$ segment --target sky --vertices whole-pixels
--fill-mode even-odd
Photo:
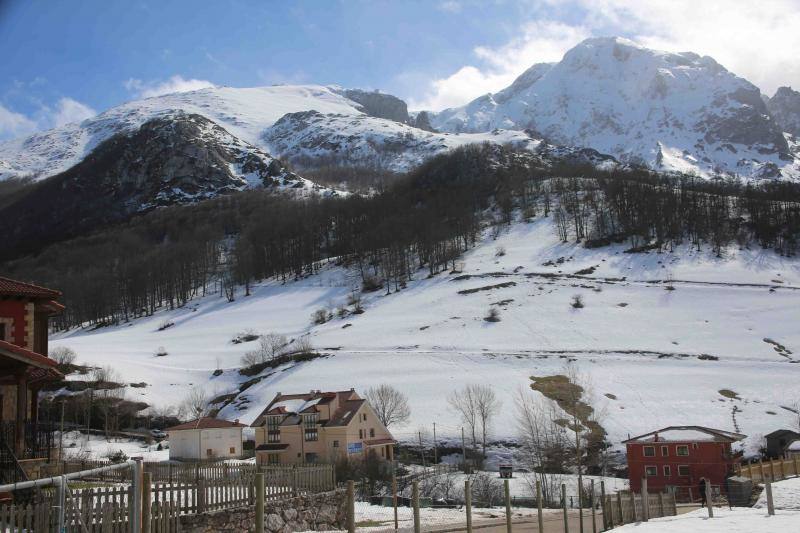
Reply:
[[[587,37],[620,35],[652,48],[673,51],[692,51],[712,57],[771,96],[781,84],[800,88],[800,0],[403,0],[299,0],[135,1],[111,0],[95,1],[0,0],[0,141],[84,119],[129,100],[217,85],[241,87],[281,84],[329,84],[380,90],[406,99],[411,109],[440,109],[464,104],[480,95],[502,89],[534,62],[558,61],[566,51]]]

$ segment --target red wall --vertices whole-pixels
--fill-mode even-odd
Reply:
[[[26,347],[24,340],[26,327],[25,320],[25,300],[0,300],[0,318],[12,318],[14,321],[14,332],[13,337],[8,341],[21,347]]]
[[[667,485],[682,487],[698,488],[700,479],[704,477],[713,485],[721,485],[724,492],[724,481],[731,473],[736,459],[730,458],[731,449],[730,443],[710,442],[685,442],[677,443],[655,442],[651,443],[627,443],[627,456],[630,484],[633,491],[640,492],[646,466],[657,466],[657,476],[647,476],[648,492],[662,492]],[[687,445],[689,449],[689,456],[677,456],[678,445]],[[644,457],[644,446],[654,446],[656,455],[652,457]],[[689,469],[689,476],[678,476],[678,465],[687,465]],[[670,477],[664,475],[664,465],[670,466]],[[662,445],[667,447],[668,456],[662,456]]]

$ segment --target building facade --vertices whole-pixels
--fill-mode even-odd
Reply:
[[[36,464],[50,459],[53,452],[52,430],[39,423],[38,416],[38,397],[40,389],[49,382],[63,378],[56,368],[56,363],[48,357],[48,325],[49,317],[62,311],[64,307],[56,301],[61,296],[61,292],[30,284],[0,277],[0,482],[13,482],[23,479],[36,469]]]
[[[630,486],[635,493],[641,490],[643,478],[647,479],[649,492],[674,491],[680,488],[691,488],[696,497],[701,478],[706,478],[713,485],[719,485],[724,493],[725,479],[734,473],[736,464],[741,461],[741,454],[732,452],[732,444],[742,440],[747,436],[741,434],[697,426],[671,426],[624,441],[626,445]]]
[[[286,394],[278,393],[253,423],[255,430],[256,459],[259,464],[273,464],[333,463],[344,457],[363,458],[368,454],[373,454],[376,458],[393,461],[395,440],[366,401],[352,389],[348,391],[329,392],[315,391],[302,394]]]
[[[211,460],[241,458],[243,453],[242,438],[242,429],[246,426],[237,421],[233,422],[225,420],[204,417],[166,429],[169,441],[169,456],[171,460]]]

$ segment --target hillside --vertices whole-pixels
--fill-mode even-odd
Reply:
[[[731,429],[735,426],[750,436],[746,445],[753,450],[762,434],[796,422],[790,409],[800,394],[800,358],[795,353],[800,345],[797,325],[800,294],[800,263],[767,250],[727,247],[722,257],[684,244],[666,253],[625,253],[626,244],[588,250],[580,244],[560,242],[551,216],[530,223],[515,222],[495,239],[486,231],[477,246],[458,261],[459,271],[428,277],[423,269],[399,292],[380,291],[363,296],[364,312],[312,326],[311,311],[324,307],[334,312],[362,282],[356,271],[330,263],[317,274],[296,281],[260,283],[231,303],[217,294],[193,300],[182,309],[166,311],[119,326],[65,332],[52,339],[52,345],[74,347],[81,362],[96,365],[112,364],[127,382],[147,382],[146,388],[127,388],[127,397],[159,405],[177,405],[193,385],[201,385],[210,397],[233,393],[236,398],[220,415],[250,422],[277,391],[358,388],[389,381],[410,396],[412,422],[396,432],[409,440],[419,428],[435,422],[444,438],[456,437],[461,423],[447,407],[446,394],[469,382],[491,383],[505,405],[494,425],[495,438],[513,438],[515,430],[514,392],[529,385],[531,376],[562,374],[567,363],[573,362],[591,385],[593,401],[615,447],[627,436],[671,424],[700,424]],[[240,358],[257,343],[232,344],[233,337],[249,328],[259,333],[278,332],[294,339],[305,334],[326,357],[263,372],[239,395],[241,384],[254,378],[239,375]],[[491,306],[500,309],[500,322],[483,321]],[[569,305],[574,295],[582,296],[585,307],[578,310]],[[169,355],[154,356],[161,346]],[[166,321],[175,325],[159,331]]]
[[[591,147],[626,162],[644,164],[653,169],[697,173],[701,175],[730,174],[753,178],[800,178],[797,152],[788,145],[781,126],[790,125],[793,109],[779,108],[778,103],[770,109],[778,113],[786,112],[787,116],[773,117],[767,108],[757,87],[727,70],[713,59],[689,52],[676,54],[647,49],[623,38],[593,38],[584,41],[568,51],[559,63],[534,65],[520,76],[512,85],[494,94],[487,94],[465,105],[430,114],[432,125],[438,130],[456,132],[485,132],[495,128],[532,130],[532,135],[556,144]]]

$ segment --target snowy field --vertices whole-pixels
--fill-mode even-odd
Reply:
[[[504,440],[516,436],[514,396],[520,389],[530,395],[530,377],[557,374],[571,361],[585,377],[612,443],[671,424],[698,424],[747,433],[749,447],[757,446],[760,435],[796,423],[795,415],[787,409],[800,397],[800,353],[800,263],[760,249],[729,249],[723,258],[684,245],[671,253],[625,254],[623,245],[588,250],[575,243],[559,243],[550,220],[514,224],[495,240],[489,237],[462,258],[461,273],[432,276],[421,270],[405,290],[388,295],[381,291],[364,297],[365,314],[336,318],[321,326],[311,326],[311,313],[324,306],[334,311],[360,283],[356,273],[329,265],[318,275],[286,284],[270,281],[256,286],[249,298],[240,293],[232,304],[217,295],[195,300],[182,310],[166,311],[128,324],[91,331],[75,330],[53,337],[52,346],[66,345],[76,350],[82,363],[113,366],[126,382],[147,382],[147,388],[128,388],[127,397],[157,405],[177,405],[193,385],[202,385],[210,397],[233,392],[248,378],[238,374],[241,356],[258,343],[233,344],[230,339],[243,330],[281,333],[292,339],[308,333],[313,345],[328,357],[267,372],[221,413],[224,417],[250,423],[276,393],[356,388],[359,392],[376,383],[390,382],[409,396],[413,420],[405,427],[393,428],[397,437],[410,439],[419,429],[436,423],[441,440],[459,437],[461,422],[447,406],[446,394],[471,382],[492,384],[504,406],[493,427],[493,437]],[[491,306],[499,309],[501,322],[483,321]],[[569,304],[575,294],[582,297],[586,307],[577,310]],[[176,324],[161,332],[157,327],[168,319]],[[153,355],[161,346],[169,353],[163,357]],[[731,398],[718,393],[724,388],[736,394]],[[220,376],[211,376],[216,368],[225,370]]]
[[[657,518],[645,523],[635,523],[615,528],[614,532],[625,533],[783,533],[796,532],[800,523],[800,512],[793,512],[777,513],[773,516],[768,516],[766,510],[739,508],[730,509],[724,508],[714,509],[714,518],[708,518],[707,510],[702,509],[673,517]]]
[[[140,440],[121,438],[113,438],[107,439],[101,435],[89,435],[77,432],[65,432],[63,441],[65,458],[81,460],[99,460],[106,459],[110,455],[121,451],[130,458],[140,456],[146,461],[165,461],[169,459],[169,449],[158,450],[158,444],[148,444]],[[56,435],[56,443],[59,435]]]

